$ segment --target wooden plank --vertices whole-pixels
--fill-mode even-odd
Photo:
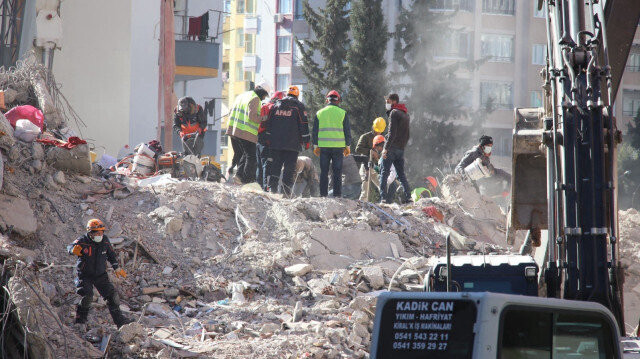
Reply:
[[[165,290],[165,287],[145,287],[147,288],[142,288],[142,294],[145,295],[153,294],[157,293],[162,292]]]

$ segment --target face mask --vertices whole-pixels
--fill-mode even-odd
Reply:
[[[486,154],[490,154],[492,150],[492,147],[490,146],[485,146],[484,149],[484,153]]]
[[[389,111],[392,109],[392,104],[388,103],[386,103],[385,106],[386,110]]]
[[[94,242],[99,243],[102,241],[103,237],[102,235],[94,235],[96,236],[92,236],[94,237],[92,238]]]

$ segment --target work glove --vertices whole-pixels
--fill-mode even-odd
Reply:
[[[72,254],[73,254],[79,257],[82,256],[82,247],[79,245],[75,245],[72,249]]]
[[[115,271],[115,272],[116,277],[126,278],[127,276],[126,272],[121,268],[120,268]]]
[[[313,151],[314,155],[318,156],[319,158],[320,154],[320,149],[319,147],[315,147]]]
[[[349,146],[346,146],[343,152],[344,157],[346,157],[350,155],[351,151]]]

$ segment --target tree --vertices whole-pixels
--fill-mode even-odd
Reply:
[[[622,145],[618,147],[618,195],[620,208],[627,208],[631,207],[640,208],[640,110],[628,125],[627,132]]]
[[[469,134],[477,125],[464,127],[456,124],[452,120],[468,118],[467,102],[465,98],[468,93],[468,84],[456,76],[455,72],[462,66],[474,66],[471,62],[442,63],[434,60],[434,53],[446,45],[446,40],[457,32],[450,27],[450,16],[429,9],[436,4],[437,0],[415,0],[410,7],[401,10],[395,34],[395,49],[394,58],[401,70],[395,74],[393,87],[398,89],[406,100],[407,106],[412,116],[411,129],[411,139],[405,152],[409,163],[408,174],[412,181],[420,181],[424,176],[436,174],[437,169],[443,169],[443,165],[453,163],[452,155],[468,144]],[[481,119],[487,116],[472,116],[476,119]]]
[[[349,73],[349,82],[348,91],[345,100],[351,123],[352,132],[358,136],[370,130],[373,119],[384,114],[384,96],[387,92],[386,64],[384,56],[389,35],[387,31],[382,9],[381,0],[353,0],[351,4],[350,22],[352,42],[347,54],[347,62]]]
[[[313,35],[308,39],[302,41],[296,37],[296,42],[300,50],[303,64],[302,69],[310,86],[305,90],[304,101],[312,115],[323,106],[326,92],[331,89],[337,90],[342,96],[347,83],[348,74],[345,62],[349,41],[348,35],[349,27],[349,20],[347,6],[349,0],[327,0],[325,7],[316,11],[310,6],[309,1],[305,0],[303,7],[303,16],[311,28]],[[314,58],[316,54],[320,55],[321,63],[316,62]]]

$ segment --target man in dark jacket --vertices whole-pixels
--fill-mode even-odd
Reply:
[[[317,112],[314,121],[312,140],[315,146],[314,150],[314,154],[320,157],[320,197],[328,197],[329,171],[330,166],[332,173],[333,196],[337,198],[342,198],[342,166],[343,158],[350,154],[351,135],[350,124],[346,111],[338,106],[342,100],[339,94],[336,90],[331,90],[326,97],[327,106]]]
[[[466,152],[461,160],[455,168],[455,173],[461,174],[465,174],[465,169],[480,157],[482,164],[489,169],[491,176],[496,176],[508,181],[510,181],[511,177],[508,173],[501,169],[497,169],[491,164],[490,159],[493,143],[492,137],[485,135],[480,137],[478,145],[474,146],[473,148]]]
[[[382,154],[382,161],[380,177],[380,187],[381,203],[387,196],[387,180],[393,166],[396,172],[405,196],[404,203],[411,201],[410,187],[405,174],[404,167],[404,150],[410,137],[410,118],[407,112],[407,107],[403,104],[399,103],[399,97],[395,92],[386,97],[386,106],[388,117],[389,129]]]
[[[386,123],[383,117],[379,117],[374,120],[372,126],[372,130],[364,134],[360,137],[356,146],[355,153],[362,155],[369,157],[370,156],[370,152],[373,148],[373,141],[376,136],[382,134],[386,127]]]
[[[105,226],[100,219],[91,219],[87,224],[87,233],[77,239],[68,246],[68,253],[78,256],[77,265],[76,292],[83,297],[77,309],[75,322],[82,324],[86,323],[93,298],[93,287],[95,286],[99,293],[107,302],[108,308],[115,324],[119,327],[132,321],[124,317],[119,307],[120,303],[117,293],[106,272],[106,262],[109,261],[117,276],[126,278],[126,272],[119,267],[115,253],[108,239],[104,234]]]
[[[310,139],[306,107],[298,100],[299,90],[295,85],[288,88],[287,95],[284,99],[277,101],[270,111],[269,116],[264,124],[265,129],[264,134],[265,144],[269,149],[269,159],[271,163],[268,176],[269,189],[273,193],[277,192],[281,171],[282,173],[282,193],[288,196],[291,192],[294,180],[297,158],[302,146],[307,150],[310,146]]]
[[[258,131],[258,141],[256,147],[257,165],[256,180],[265,191],[267,191],[268,185],[268,176],[270,164],[268,153],[269,149],[266,145],[265,140],[265,123],[268,118],[270,111],[278,100],[284,99],[284,92],[278,91],[271,97],[270,101],[262,106],[260,115],[261,117],[261,122]]]
[[[204,133],[207,129],[207,121],[205,113],[201,106],[197,105],[194,99],[190,97],[183,97],[178,101],[178,105],[174,114],[174,123],[173,128],[180,136],[182,141],[184,154],[190,154],[200,156],[204,145]]]

